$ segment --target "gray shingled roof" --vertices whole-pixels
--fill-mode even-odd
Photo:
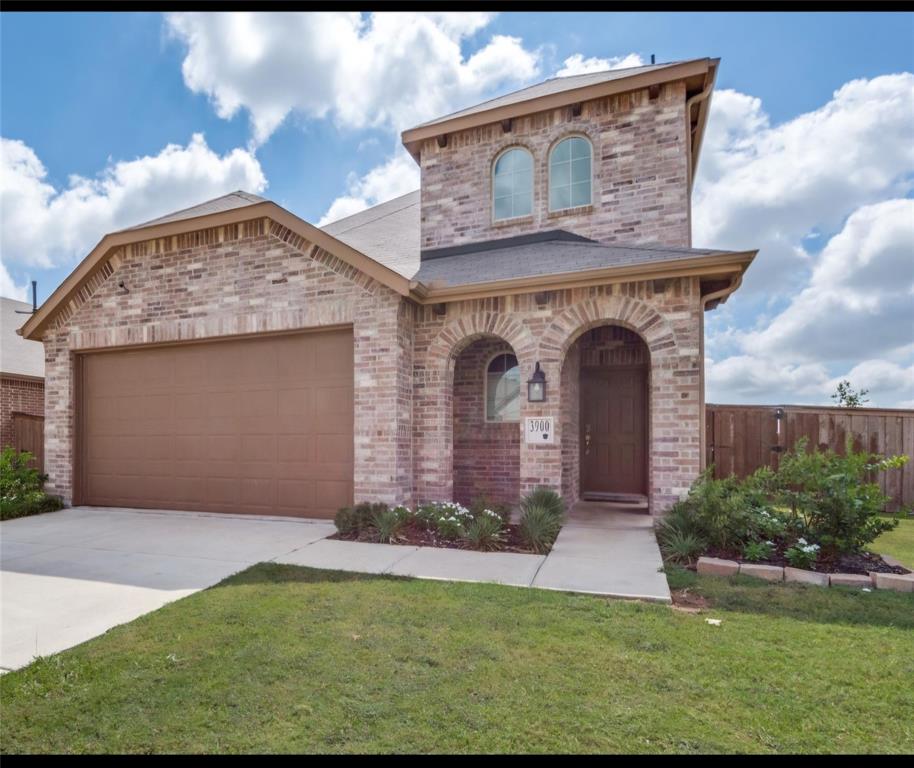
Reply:
[[[501,247],[493,240],[490,248],[457,255],[424,259],[415,279],[430,288],[439,289],[505,280],[581,272],[596,269],[675,261],[705,256],[729,254],[729,251],[648,246],[608,245],[595,242],[575,242],[564,239]]]
[[[419,268],[420,260],[420,192],[417,190],[326,225],[322,228],[325,232],[407,278],[412,278]]]
[[[197,217],[231,210],[248,206],[267,201],[266,199],[244,191],[239,190],[191,207],[170,213],[158,218],[129,227],[124,231],[193,218]]]
[[[0,372],[23,376],[44,377],[44,348],[42,343],[25,339],[18,335],[17,331],[29,318],[29,314],[18,314],[17,311],[31,312],[32,304],[0,296]]]
[[[553,78],[517,91],[512,92],[415,126],[415,128],[430,126],[456,118],[478,113],[529,100],[566,91],[629,77],[686,63],[688,61],[677,61],[636,67],[624,68]]]

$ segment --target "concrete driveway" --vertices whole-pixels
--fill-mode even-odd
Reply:
[[[207,587],[255,563],[278,558],[332,534],[336,530],[330,522],[176,512],[161,512],[83,507],[0,523],[0,667],[8,671],[28,664],[36,655],[46,655],[64,650],[180,598]]]

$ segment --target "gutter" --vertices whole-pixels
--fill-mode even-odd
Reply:
[[[709,68],[709,74],[704,89],[699,93],[687,99],[685,108],[686,124],[686,129],[689,140],[688,144],[689,160],[688,166],[689,170],[688,186],[690,193],[693,185],[701,144],[700,140],[693,149],[693,133],[691,127],[691,114],[692,106],[709,100],[715,83],[717,68],[716,64]],[[710,100],[703,109],[699,105],[699,114],[694,133],[696,137],[701,137],[706,124],[710,106]]]

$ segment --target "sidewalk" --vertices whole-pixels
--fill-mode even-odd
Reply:
[[[279,563],[366,573],[399,575],[427,579],[497,583],[669,603],[671,599],[653,529],[653,520],[649,515],[620,511],[604,504],[581,502],[574,506],[549,556],[512,553],[489,553],[452,549],[379,544],[323,539],[272,559]]]

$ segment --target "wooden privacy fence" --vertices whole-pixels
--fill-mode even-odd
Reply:
[[[20,451],[30,451],[35,457],[35,465],[42,473],[44,469],[44,417],[15,412],[11,414],[13,429],[13,447]]]
[[[903,469],[879,474],[877,479],[883,491],[893,499],[888,508],[892,512],[900,506],[914,505],[914,410],[828,407],[706,404],[706,463],[714,465],[714,476],[720,478],[734,474],[742,478],[764,465],[777,469],[781,452],[792,448],[799,438],[806,436],[810,445],[843,453],[847,435],[852,435],[854,448],[884,455],[904,454],[910,457]]]

